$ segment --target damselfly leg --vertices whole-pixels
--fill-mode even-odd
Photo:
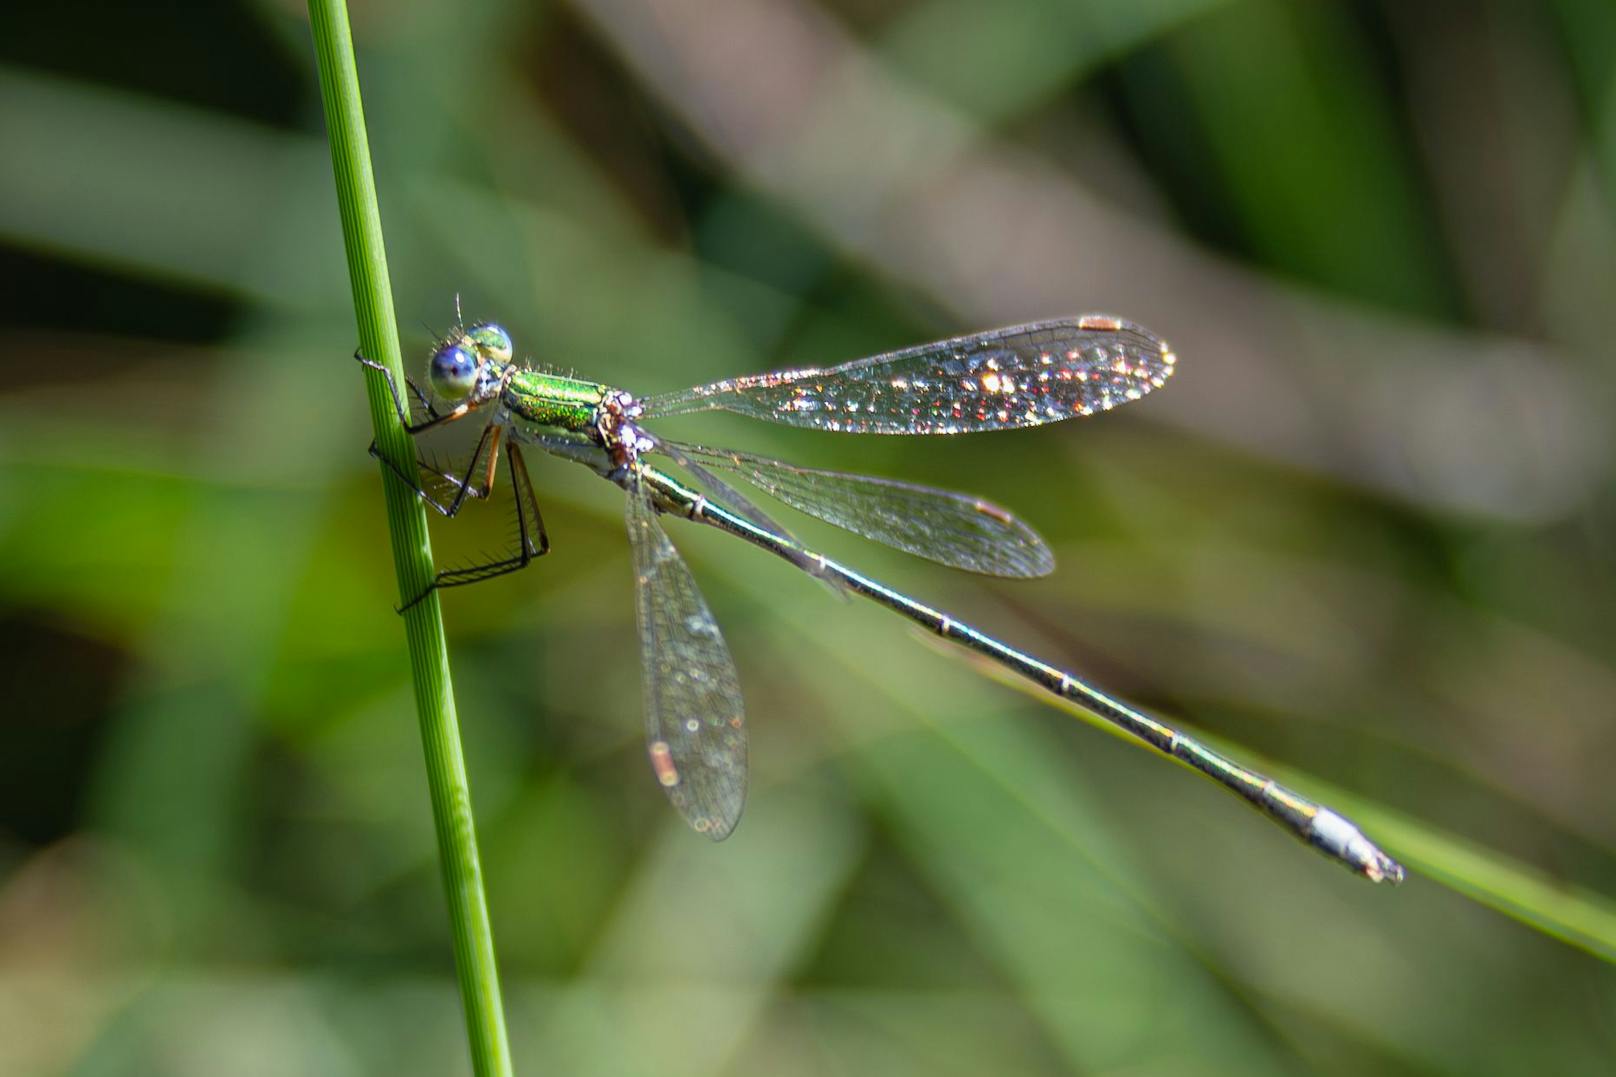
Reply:
[[[521,450],[503,435],[505,429],[491,420],[484,426],[462,474],[457,475],[426,460],[417,458],[418,476],[408,475],[381,452],[373,439],[369,452],[380,460],[424,502],[446,518],[456,517],[468,497],[484,501],[493,492],[502,442],[510,470],[516,530],[513,552],[506,556],[439,571],[427,587],[398,608],[401,613],[422,601],[434,590],[478,582],[523,569],[535,558],[546,554],[551,548]],[[401,422],[411,436],[453,423],[473,410],[465,405],[445,413],[436,412],[427,396],[412,380],[405,378],[410,391],[430,417],[417,423],[405,405],[390,369],[355,352],[356,360],[383,375]],[[434,495],[419,478],[424,473],[454,492],[446,503]],[[481,484],[471,481],[481,464]]]

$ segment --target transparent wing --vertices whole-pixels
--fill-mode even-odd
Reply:
[[[689,471],[699,484],[705,486],[707,496],[746,519],[758,528],[786,541],[790,546],[798,545],[794,537],[733,488],[683,453],[683,446],[653,438],[656,451],[662,452]],[[583,464],[603,476],[611,475],[616,467],[604,449],[580,433],[531,434],[527,437],[552,454]],[[796,558],[799,567],[818,576],[817,567],[806,558]]]
[[[948,434],[1033,426],[1105,410],[1137,398],[1164,384],[1177,360],[1166,343],[1142,327],[1110,316],[1090,315],[984,332],[857,360],[827,369],[799,369],[735,378],[643,400],[645,417],[722,410],[794,426],[855,433],[910,434]]]
[[[717,841],[727,837],[739,819],[746,794],[747,744],[742,701],[736,671],[724,640],[689,571],[658,522],[647,492],[636,476],[628,490],[627,524],[636,572],[636,608],[641,647],[648,750],[654,774],[676,808],[694,829]]]
[[[801,467],[753,454],[681,444],[677,447],[688,458],[698,460],[714,468],[740,474],[763,491],[795,509],[875,541],[953,567],[997,576],[1028,577],[1046,575],[1054,569],[1054,555],[1036,532],[998,505],[960,493],[878,477]]]
[[[779,548],[780,554],[823,583],[835,594],[844,595],[845,591],[832,577],[824,573],[818,562],[808,555],[796,538],[733,487],[723,481],[685,451],[692,446],[654,438],[656,450],[668,456],[689,473],[699,486],[703,488],[705,496],[747,520],[755,526],[785,541],[786,546]]]
[[[653,439],[656,450],[665,454],[678,465],[688,471],[695,480],[706,489],[706,494],[761,529],[796,545],[796,539],[748,499],[687,454],[685,445],[660,439]]]
[[[582,434],[566,432],[524,435],[523,440],[532,442],[550,454],[581,464],[602,476],[609,475],[615,466],[603,448]]]

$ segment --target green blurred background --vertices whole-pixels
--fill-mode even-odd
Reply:
[[[830,362],[970,329],[1087,310],[1123,313],[1172,340],[1182,362],[1168,389],[1116,415],[1024,433],[920,442],[823,436],[700,417],[668,422],[668,433],[981,492],[1021,512],[1056,548],[1058,573],[1034,584],[973,580],[804,522],[799,531],[828,552],[1205,733],[1354,815],[1413,869],[1401,890],[1369,886],[1313,855],[1210,784],[989,679],[876,607],[839,601],[774,559],[691,525],[670,524],[731,641],[752,720],[753,793],[737,835],[715,847],[687,831],[645,766],[622,496],[575,466],[540,460],[534,472],[555,550],[522,576],[446,595],[444,605],[518,1070],[566,1074],[1599,1073],[1615,1058],[1616,654],[1610,423],[1616,251],[1616,14],[1603,3],[1001,2],[954,0],[581,0],[567,4],[362,3],[354,18],[393,277],[412,369],[461,296],[469,317],[499,317],[534,359],[646,393],[787,364]],[[292,4],[8,6],[0,34],[0,1073],[453,1074],[468,1068],[364,394],[306,21]],[[503,507],[436,531],[444,561],[503,540]]]

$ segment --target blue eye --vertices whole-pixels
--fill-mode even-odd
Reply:
[[[428,375],[433,392],[444,400],[460,400],[467,396],[475,386],[479,363],[470,350],[460,343],[452,343],[440,347],[431,358]]]
[[[495,323],[483,323],[469,328],[465,335],[475,346],[482,355],[501,363],[509,362],[513,354],[513,342],[507,331]]]

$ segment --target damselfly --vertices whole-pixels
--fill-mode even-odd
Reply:
[[[651,434],[643,421],[716,409],[792,426],[851,433],[951,434],[1035,426],[1110,409],[1164,385],[1177,360],[1165,342],[1135,324],[1111,316],[1089,315],[994,330],[847,362],[827,369],[807,368],[740,377],[642,399],[615,387],[529,368],[515,361],[511,336],[494,323],[457,323],[430,354],[426,391],[406,381],[425,418],[415,421],[390,373],[387,380],[401,420],[412,435],[478,414],[485,421],[463,474],[420,463],[418,475],[398,474],[444,517],[492,491],[502,449],[514,489],[519,546],[503,560],[440,572],[428,590],[479,581],[524,567],[549,547],[521,451],[528,444],[584,465],[623,488],[633,561],[649,760],[656,779],[691,827],[715,840],[727,837],[738,821],[746,793],[747,739],[737,673],[718,627],[691,574],[657,520],[664,512],[708,524],[772,553],[840,589],[859,594],[1073,702],[1236,793],[1306,842],[1370,880],[1400,882],[1404,870],[1343,817],[1060,670],[803,546],[714,472],[737,476],[790,507],[879,542],[958,568],[1006,577],[1035,577],[1053,570],[1052,552],[1029,527],[995,504],[958,493],[882,478],[795,466],[749,453],[678,443]],[[686,475],[678,479],[652,462],[660,455]],[[384,366],[358,355],[362,363],[387,375]],[[440,500],[426,486],[447,485]]]

